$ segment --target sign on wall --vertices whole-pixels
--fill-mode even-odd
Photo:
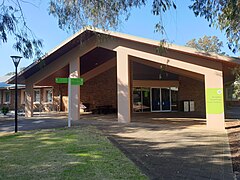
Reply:
[[[223,92],[223,88],[207,88],[206,93],[206,106],[207,114],[222,114],[224,111],[224,105]]]

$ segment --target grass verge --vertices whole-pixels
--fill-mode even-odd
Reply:
[[[147,179],[134,164],[121,153],[117,148],[112,145],[106,137],[102,136],[100,132],[95,127],[88,127],[80,128],[62,129],[35,131],[25,132],[14,135],[8,135],[0,137],[0,179]]]

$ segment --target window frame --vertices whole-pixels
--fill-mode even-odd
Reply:
[[[10,104],[11,102],[11,91],[9,90],[7,90],[3,92],[3,104]],[[9,93],[9,101],[6,101],[6,94]]]
[[[44,103],[48,104],[52,104],[53,102],[53,88],[47,88],[45,89],[44,90]],[[48,92],[51,91],[51,101],[48,101],[48,93],[46,92]]]
[[[41,90],[39,89],[34,89],[33,96],[33,104],[40,104],[41,102]],[[37,99],[35,95],[36,95],[35,92],[39,92],[39,101],[37,101]]]

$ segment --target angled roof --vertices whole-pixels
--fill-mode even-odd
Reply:
[[[1,77],[0,78],[0,89],[11,89],[15,88],[15,84],[7,84],[6,81],[13,76],[3,76]],[[18,84],[18,88],[24,88],[25,86],[26,85],[22,85]]]
[[[93,36],[97,34],[101,34],[123,39],[154,46],[159,46],[161,42],[157,41],[143,38],[130,35],[117,32],[108,31],[104,31],[99,29],[93,28],[95,29],[89,28],[84,28],[65,41],[55,48],[27,67],[18,74],[18,79],[22,82],[33,74],[49,64],[64,54],[80,44],[81,44],[86,41]],[[201,51],[199,51],[193,48],[171,44],[165,44],[164,46],[169,49],[197,56],[201,56],[208,59],[218,61],[229,63],[238,64],[240,64],[240,59],[231,57],[223,56],[213,53],[208,53]],[[14,81],[14,77],[13,77],[8,80],[7,79],[7,83],[13,83]]]
[[[10,87],[12,85],[10,84],[4,83],[10,78],[12,77],[10,76],[1,76],[0,79],[0,89],[5,89]]]

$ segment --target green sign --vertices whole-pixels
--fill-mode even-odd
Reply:
[[[83,85],[83,78],[71,78],[71,85]]]
[[[83,78],[71,78],[71,85],[83,85]],[[56,83],[61,84],[67,84],[69,79],[70,78],[56,78],[55,81]]]
[[[55,81],[57,84],[61,84],[59,83],[64,84],[62,83],[67,84],[68,82],[68,78],[56,78]]]
[[[220,114],[224,112],[224,107],[223,92],[223,88],[207,88],[206,93],[206,104],[207,114]]]

